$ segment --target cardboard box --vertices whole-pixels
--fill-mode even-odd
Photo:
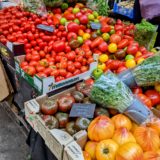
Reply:
[[[84,160],[83,153],[81,147],[76,143],[78,142],[74,141],[70,143],[64,148],[63,160]]]
[[[8,95],[9,97],[10,91],[12,91],[12,87],[10,83],[6,73],[3,65],[1,59],[0,61],[0,88],[2,92],[0,92],[0,101],[4,100]]]
[[[55,82],[55,80],[53,76],[45,78],[42,79],[35,75],[36,76],[32,77],[25,73],[20,67],[20,63],[24,61],[25,56],[23,55],[21,56],[19,56],[15,57],[15,66],[17,73],[19,73],[24,79],[28,81],[29,84],[33,87],[37,89],[40,94],[40,95],[56,90],[61,88],[72,84],[84,79],[86,79],[90,77],[92,72],[97,66],[97,62],[94,62],[90,64],[90,69],[86,72],[80,74],[67,79],[63,80],[59,82]]]
[[[75,87],[73,87],[69,89],[59,93],[50,97],[46,96],[48,95],[43,95],[29,101],[25,102],[25,115],[26,119],[28,122],[33,128],[33,129],[41,135],[45,142],[45,143],[51,151],[57,158],[58,160],[62,160],[63,158],[64,150],[65,146],[66,146],[75,140],[76,144],[81,148],[81,147],[83,148],[87,140],[87,132],[85,131],[81,131],[72,136],[70,135],[66,132],[62,130],[58,129],[53,129],[51,130],[46,126],[39,113],[41,104],[43,103],[45,99],[57,99],[62,96],[75,90]]]

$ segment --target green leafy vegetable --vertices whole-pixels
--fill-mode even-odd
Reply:
[[[156,53],[154,56],[147,59],[133,69],[132,72],[136,81],[136,83],[140,86],[152,86],[159,82],[160,82],[160,53]]]
[[[103,106],[103,107],[110,108],[118,109],[121,112],[123,112],[132,104],[133,100],[133,96],[131,90],[111,72],[108,73],[103,75],[94,83],[90,96],[91,100]]]

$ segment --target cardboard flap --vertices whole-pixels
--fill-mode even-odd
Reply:
[[[5,71],[2,63],[0,59],[0,90],[1,88],[0,97],[0,101],[4,100],[9,94],[10,93],[9,90],[7,83],[7,81],[5,77]]]
[[[73,139],[73,137],[68,134],[68,133],[58,129],[54,129],[50,130],[51,133],[58,142],[62,145],[66,145],[72,141]]]

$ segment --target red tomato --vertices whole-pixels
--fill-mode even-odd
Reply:
[[[24,61],[20,64],[21,68],[23,68],[24,66],[28,66],[28,62]]]
[[[30,61],[29,65],[31,66],[35,66],[33,67],[37,66],[38,62],[36,61],[32,61],[34,60]]]
[[[66,78],[69,78],[73,76],[74,75],[70,72],[68,72],[66,76]]]
[[[58,62],[60,62],[62,60],[62,56],[58,55],[55,57],[55,61]]]
[[[64,80],[65,78],[61,76],[56,77],[56,80],[54,81],[58,82]]]
[[[45,70],[43,72],[48,76],[51,74],[52,70],[49,66],[48,68],[45,68]]]
[[[88,24],[88,17],[86,15],[82,15],[79,19],[79,20],[81,24]]]
[[[135,45],[129,45],[127,48],[127,53],[130,54],[135,55],[138,51],[138,47]]]
[[[77,34],[73,32],[69,32],[67,36],[67,40],[70,41],[76,39],[77,39]]]
[[[35,67],[31,66],[27,66],[29,67],[24,71],[29,75],[31,76],[35,75],[36,71]]]
[[[98,47],[98,49],[102,52],[106,52],[108,50],[108,46],[106,42],[102,42]]]
[[[58,53],[59,52],[63,52],[65,48],[65,43],[62,41],[56,41],[53,45],[53,50]]]
[[[35,61],[39,61],[40,60],[40,56],[37,54],[32,54],[32,56],[31,60]]]
[[[41,72],[40,72],[36,74],[38,77],[42,78],[46,78],[47,76],[45,73]]]
[[[111,43],[115,43],[118,44],[121,40],[121,36],[120,36],[116,34],[112,34],[110,37],[110,41]]]
[[[74,62],[74,66],[78,69],[82,68],[81,67],[81,63],[79,62]]]
[[[45,52],[41,50],[39,53],[40,57],[43,58],[45,57]]]
[[[78,69],[76,69],[73,74],[74,75],[78,75],[82,72]]]
[[[88,71],[88,67],[87,66],[83,66],[82,65],[81,70],[82,73]]]
[[[75,61],[78,62],[82,63],[83,61],[83,56],[79,55],[78,54],[75,58]]]
[[[59,69],[59,75],[63,77],[66,77],[67,73],[66,69]]]
[[[74,60],[76,56],[75,52],[73,51],[69,52],[68,51],[67,56],[68,60],[74,61]]]
[[[118,68],[117,72],[118,74],[128,69],[124,66],[122,66]]]
[[[160,103],[160,94],[155,90],[147,90],[145,93],[146,96],[151,99],[153,106],[154,106]]]
[[[118,44],[118,48],[121,49],[122,49],[128,46],[129,42],[128,39],[125,39],[121,40]]]
[[[36,71],[39,72],[43,72],[45,69],[45,67],[40,65],[37,65],[36,67]]]
[[[73,32],[78,33],[79,29],[79,25],[78,24],[74,22],[70,22],[67,26],[68,32]]]
[[[67,70],[72,73],[75,71],[75,66],[73,65],[68,65]]]
[[[136,88],[132,88],[134,89],[132,90],[134,94],[138,94],[143,93],[142,88],[140,87],[134,87]]]
[[[93,62],[94,62],[94,58],[92,57],[88,58],[87,64],[88,63],[89,64]]]
[[[54,77],[60,76],[59,75],[59,70],[57,69],[53,69],[50,75]]]
[[[152,103],[150,99],[145,95],[141,93],[137,94],[138,98],[149,108],[153,107],[152,106]]]
[[[111,28],[108,24],[104,24],[106,25],[102,25],[101,30],[102,33],[105,33],[110,32]]]
[[[68,14],[64,14],[64,17],[68,20],[74,20],[75,19],[75,15],[70,13],[66,13]]]

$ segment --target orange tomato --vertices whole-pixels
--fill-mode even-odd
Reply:
[[[83,151],[83,154],[84,160],[92,160],[89,154],[90,153],[88,153],[85,151]]]

